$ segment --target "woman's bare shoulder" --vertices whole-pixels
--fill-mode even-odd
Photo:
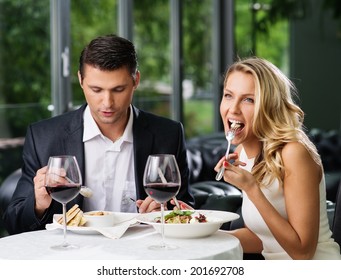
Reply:
[[[296,167],[303,166],[309,167],[315,169],[316,171],[321,169],[321,166],[315,162],[312,156],[309,152],[308,150],[302,143],[298,142],[291,142],[286,144],[285,144],[282,150],[282,158],[283,162],[286,167],[286,168],[295,169]]]

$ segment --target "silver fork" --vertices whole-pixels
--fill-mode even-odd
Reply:
[[[228,158],[230,150],[231,143],[235,136],[235,133],[238,127],[233,127],[228,131],[226,135],[227,143],[227,149],[225,155],[225,159],[228,160]],[[220,181],[223,176],[225,169],[225,168],[222,164],[222,166],[217,174],[215,178],[218,181]]]
[[[176,197],[174,195],[173,199],[177,208],[179,209],[177,210],[181,210],[180,205]]]
[[[88,198],[92,197],[93,193],[93,192],[90,188],[85,186],[81,186],[80,193],[83,196],[87,198]],[[74,184],[74,183],[69,177],[65,176],[65,179],[70,183]]]

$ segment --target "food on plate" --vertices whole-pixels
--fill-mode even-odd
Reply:
[[[88,198],[92,197],[93,193],[93,192],[90,188],[83,186],[82,186],[80,190],[80,194],[87,198]]]
[[[96,211],[92,212],[88,212],[87,215],[94,216],[101,216],[108,215],[108,213],[103,211]]]
[[[75,204],[74,206],[67,211],[66,216],[67,226],[82,226],[86,223],[86,219],[83,216],[83,211],[80,209],[78,204]],[[63,224],[63,216],[58,219],[58,223]]]
[[[206,216],[200,213],[195,213],[194,211],[184,210],[175,210],[164,216],[165,223],[170,224],[180,224],[201,223],[205,223],[208,221],[207,220]],[[155,221],[159,223],[161,222],[161,218],[156,216]]]

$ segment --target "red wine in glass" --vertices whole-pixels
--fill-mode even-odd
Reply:
[[[50,156],[45,177],[45,187],[48,194],[55,200],[62,204],[63,212],[63,225],[64,239],[63,243],[59,245],[53,246],[51,248],[59,250],[67,250],[71,249],[78,248],[78,246],[70,244],[66,241],[67,224],[66,226],[66,204],[73,199],[79,194],[81,187],[82,183],[82,179],[80,170],[76,159],[74,156],[66,155],[60,156]]]
[[[179,184],[173,183],[150,183],[145,185],[145,190],[149,196],[159,203],[163,202],[163,203],[168,201],[177,194],[177,193],[179,189]]]
[[[62,185],[57,185],[52,187],[50,186],[46,186],[47,191],[53,199],[61,203],[66,203],[70,201],[76,197],[80,191],[81,186],[78,184],[60,184]]]
[[[155,250],[164,250],[175,249],[178,247],[176,246],[164,243],[164,204],[177,194],[180,188],[181,184],[181,177],[178,166],[177,162],[174,155],[168,154],[158,154],[154,155],[149,155],[145,168],[143,182],[145,190],[148,196],[160,204],[161,208],[161,234],[162,240],[161,244],[157,245],[153,245],[148,248]]]

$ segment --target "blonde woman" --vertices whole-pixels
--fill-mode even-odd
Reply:
[[[223,164],[225,168],[224,180],[234,185],[242,190],[243,194],[242,214],[245,222],[245,228],[235,230],[230,232],[240,239],[243,249],[245,253],[262,253],[265,259],[341,259],[339,246],[331,237],[326,210],[326,199],[324,175],[320,157],[314,145],[308,138],[303,129],[304,112],[294,103],[293,96],[297,92],[294,86],[290,81],[275,65],[263,59],[253,57],[236,62],[227,71],[224,83],[224,90],[220,108],[220,112],[224,125],[225,131],[230,130],[232,123],[237,123],[238,128],[232,144],[238,145],[235,153],[229,156],[236,161],[232,164],[223,159],[219,161],[215,168],[217,172]]]
[[[261,253],[265,259],[341,259],[339,246],[331,237],[326,210],[326,199],[324,175],[320,157],[314,145],[308,138],[303,129],[304,112],[294,103],[293,96],[296,92],[294,85],[289,80],[278,68],[268,61],[256,57],[252,57],[235,62],[227,71],[224,83],[224,90],[220,106],[220,111],[226,133],[232,126],[237,128],[232,144],[238,145],[234,153],[229,155],[229,160],[234,160],[233,165],[223,158],[215,165],[215,171],[219,171],[222,165],[225,167],[224,180],[242,190],[243,194],[242,214],[246,227],[229,232],[240,239],[244,253]],[[181,203],[181,208],[188,208],[185,204]]]

